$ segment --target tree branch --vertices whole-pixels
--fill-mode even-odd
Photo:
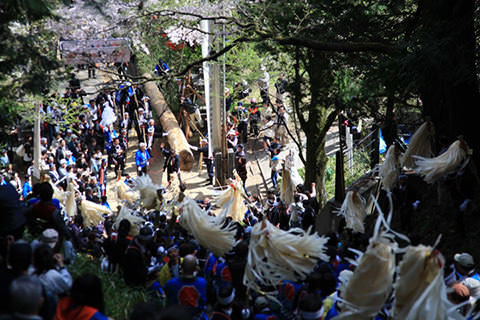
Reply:
[[[304,165],[305,166],[307,165],[306,160],[304,157],[303,152],[303,147],[302,145],[295,137],[291,132],[289,129],[287,124],[285,123],[284,118],[279,115],[278,111],[275,107],[271,101],[269,101],[269,104],[276,115],[278,119],[280,119],[287,132],[287,133],[297,146],[297,147],[299,150],[299,157]]]
[[[345,52],[355,52],[366,51],[384,53],[390,54],[395,52],[399,50],[399,48],[390,43],[372,42],[350,42],[318,41],[309,39],[301,38],[296,38],[292,37],[288,38],[280,38],[272,37],[272,41],[276,42],[282,45],[292,45],[300,47],[304,47],[322,51]]]
[[[327,117],[327,119],[320,133],[322,138],[326,136],[328,131],[337,117],[338,113],[338,110],[333,110]]]
[[[231,44],[218,51],[214,52],[207,57],[200,59],[189,64],[181,71],[178,73],[174,75],[176,76],[180,76],[186,74],[191,68],[204,62],[213,60],[217,59],[217,58],[235,47],[239,44],[248,40],[242,37],[237,39]]]

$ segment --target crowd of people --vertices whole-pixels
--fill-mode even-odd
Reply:
[[[70,98],[65,105],[53,95],[42,111],[58,120],[43,123],[41,145],[41,181],[34,184],[33,137],[13,127],[10,133],[11,145],[2,154],[0,160],[5,169],[0,178],[0,317],[7,319],[108,319],[101,279],[95,274],[85,274],[73,279],[68,269],[76,260],[79,254],[87,254],[102,266],[102,272],[119,274],[127,286],[148,292],[148,302],[136,305],[129,319],[256,319],[320,319],[325,320],[334,319],[342,310],[341,288],[347,284],[355,268],[353,261],[368,247],[368,239],[364,234],[350,233],[341,240],[336,232],[329,234],[326,249],[328,260],[320,260],[306,279],[283,279],[277,288],[263,288],[258,292],[247,289],[243,280],[252,228],[265,219],[283,231],[299,229],[315,234],[315,220],[320,208],[316,200],[315,182],[307,187],[298,183],[291,203],[282,200],[277,186],[283,162],[279,154],[288,141],[288,111],[284,97],[288,83],[282,74],[276,82],[275,104],[271,102],[268,87],[269,75],[262,66],[263,77],[259,80],[262,103],[258,105],[246,83],[237,84],[235,96],[226,91],[228,114],[227,143],[235,152],[235,169],[245,188],[247,210],[244,219],[233,223],[236,232],[234,249],[220,257],[204,247],[178,223],[181,213],[176,206],[185,196],[186,185],[181,179],[178,155],[161,143],[160,148],[165,159],[164,168],[168,175],[168,185],[178,178],[179,198],[169,200],[172,210],[164,213],[166,188],[156,189],[158,205],[148,210],[142,209],[144,223],[137,229],[129,219],[116,219],[119,209],[110,207],[105,191],[114,185],[106,176],[113,170],[116,182],[123,182],[130,188],[136,185],[135,179],[147,175],[154,139],[166,134],[154,121],[148,98],[138,86],[127,83],[116,90],[106,90],[84,105],[78,93],[78,83],[73,81],[63,98]],[[451,259],[445,281],[452,289],[450,299],[466,311],[480,294],[480,277],[476,271],[473,257],[467,253],[458,253]],[[247,177],[245,146],[249,139],[261,139],[263,148],[270,156],[272,189],[265,194],[248,194],[245,184]],[[112,213],[103,215],[101,222],[94,225],[84,223],[87,218],[80,205],[82,199],[107,207]],[[55,198],[55,190],[66,190],[72,183],[77,194],[77,216],[70,216],[62,200]],[[139,149],[135,151],[135,177],[125,169],[125,163],[133,128],[139,143]],[[208,152],[207,139],[201,139],[199,147],[190,146],[203,154],[208,174],[208,184],[212,184],[214,163]],[[195,199],[206,215],[212,215],[217,208],[210,198]],[[81,110],[77,120],[70,123],[63,121],[72,108]],[[387,304],[375,319],[390,319],[391,305]],[[27,234],[34,238],[31,242],[24,239]]]

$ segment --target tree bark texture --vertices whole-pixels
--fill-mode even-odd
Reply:
[[[446,138],[451,143],[460,135],[464,135],[466,141],[473,150],[475,163],[478,168],[480,156],[480,140],[478,136],[478,123],[477,118],[474,114],[480,103],[480,97],[475,62],[475,38],[474,25],[475,1],[469,0],[448,1],[444,0],[423,0],[421,15],[422,31],[421,35],[422,47],[418,55],[420,70],[420,91],[424,109],[423,110],[425,116],[430,116],[435,125],[437,136]]]
[[[169,132],[168,141],[170,148],[174,149],[179,156],[180,160],[180,169],[183,170],[188,171],[192,169],[194,162],[194,158],[186,138],[179,126],[176,118],[168,106],[162,94],[154,81],[147,81],[144,85],[146,94],[150,97],[151,105],[158,115],[162,127],[165,132]],[[147,74],[142,75],[147,79],[151,79],[151,75]]]
[[[327,156],[325,148],[326,136],[329,125],[327,120],[330,112],[328,102],[329,92],[334,80],[329,58],[327,53],[314,50],[310,50],[306,67],[309,76],[311,100],[308,109],[308,119],[304,130],[306,137],[306,154],[305,179],[305,187],[309,189],[312,182],[316,182],[317,199],[321,207],[324,205],[324,181],[327,162]]]

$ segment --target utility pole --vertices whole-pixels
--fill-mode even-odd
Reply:
[[[40,147],[41,133],[40,128],[41,122],[40,109],[40,105],[35,105],[35,113],[34,118],[35,116],[34,127],[34,151],[33,155],[34,161],[34,165],[32,177],[32,182],[35,183],[40,182],[41,176],[41,145]]]

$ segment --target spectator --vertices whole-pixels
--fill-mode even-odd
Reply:
[[[260,94],[262,99],[262,103],[265,107],[266,106],[268,105],[270,101],[269,92],[269,85],[270,77],[264,65],[260,66],[260,69],[263,73],[263,77],[259,79],[258,83],[260,88]]]
[[[285,79],[284,74],[285,73],[281,73],[279,76],[279,77],[275,83],[276,93],[276,103],[278,103],[284,105],[285,103],[285,93],[288,85],[288,81]]]
[[[4,149],[3,148],[1,153],[0,160],[0,167],[6,167],[10,162],[8,155],[8,150]]]
[[[204,314],[207,305],[206,296],[206,282],[204,278],[196,276],[196,272],[197,260],[194,255],[186,255],[183,260],[182,267],[182,273],[180,277],[176,277],[167,282],[164,287],[167,298],[167,306],[178,304],[188,307],[192,307],[196,309],[197,314]]]
[[[148,270],[147,268],[150,264],[150,258],[151,254],[149,250],[149,245],[154,236],[153,231],[150,227],[146,226],[140,229],[140,233],[133,240],[127,248],[125,252],[125,257],[123,263],[123,271],[125,283],[130,286],[143,286],[147,279]]]
[[[16,242],[10,246],[8,254],[8,266],[4,268],[0,268],[0,315],[8,313],[10,310],[10,296],[9,289],[11,282],[23,275],[27,274],[29,268],[32,260],[32,249],[28,243]]]
[[[12,282],[10,286],[10,299],[12,315],[10,319],[23,319],[40,320],[43,318],[39,314],[43,302],[42,289],[41,283],[34,277],[26,275],[23,275]]]
[[[270,302],[268,300],[265,296],[259,296],[255,299],[254,308],[254,315],[253,319],[256,320],[266,319],[273,320],[279,320],[278,316],[271,310]]]
[[[139,176],[148,174],[147,173],[147,172],[149,165],[149,159],[151,158],[150,154],[146,148],[146,144],[142,141],[139,145],[139,150],[137,150],[135,158],[137,169],[137,175]]]
[[[26,218],[25,216],[27,209],[21,205],[18,194],[14,187],[10,183],[5,185],[0,185],[0,236],[14,235],[12,236],[16,239],[23,237],[24,227],[26,222]]]
[[[77,278],[74,282],[72,287],[70,296],[64,297],[59,301],[55,315],[55,320],[85,319],[86,320],[106,320],[110,319],[105,314],[105,305],[102,284],[100,279],[96,276],[92,274],[84,274]]]
[[[244,150],[244,146],[240,143],[237,147],[235,154],[235,168],[243,183],[243,187],[246,193],[248,194],[247,189],[246,191],[247,170],[247,166],[246,168],[247,163],[246,156]]]
[[[46,244],[41,244],[35,249],[33,259],[33,265],[35,269],[33,273],[40,281],[47,292],[57,296],[67,292],[72,287],[72,277],[64,265],[63,255],[58,253],[54,255],[52,248]]]

